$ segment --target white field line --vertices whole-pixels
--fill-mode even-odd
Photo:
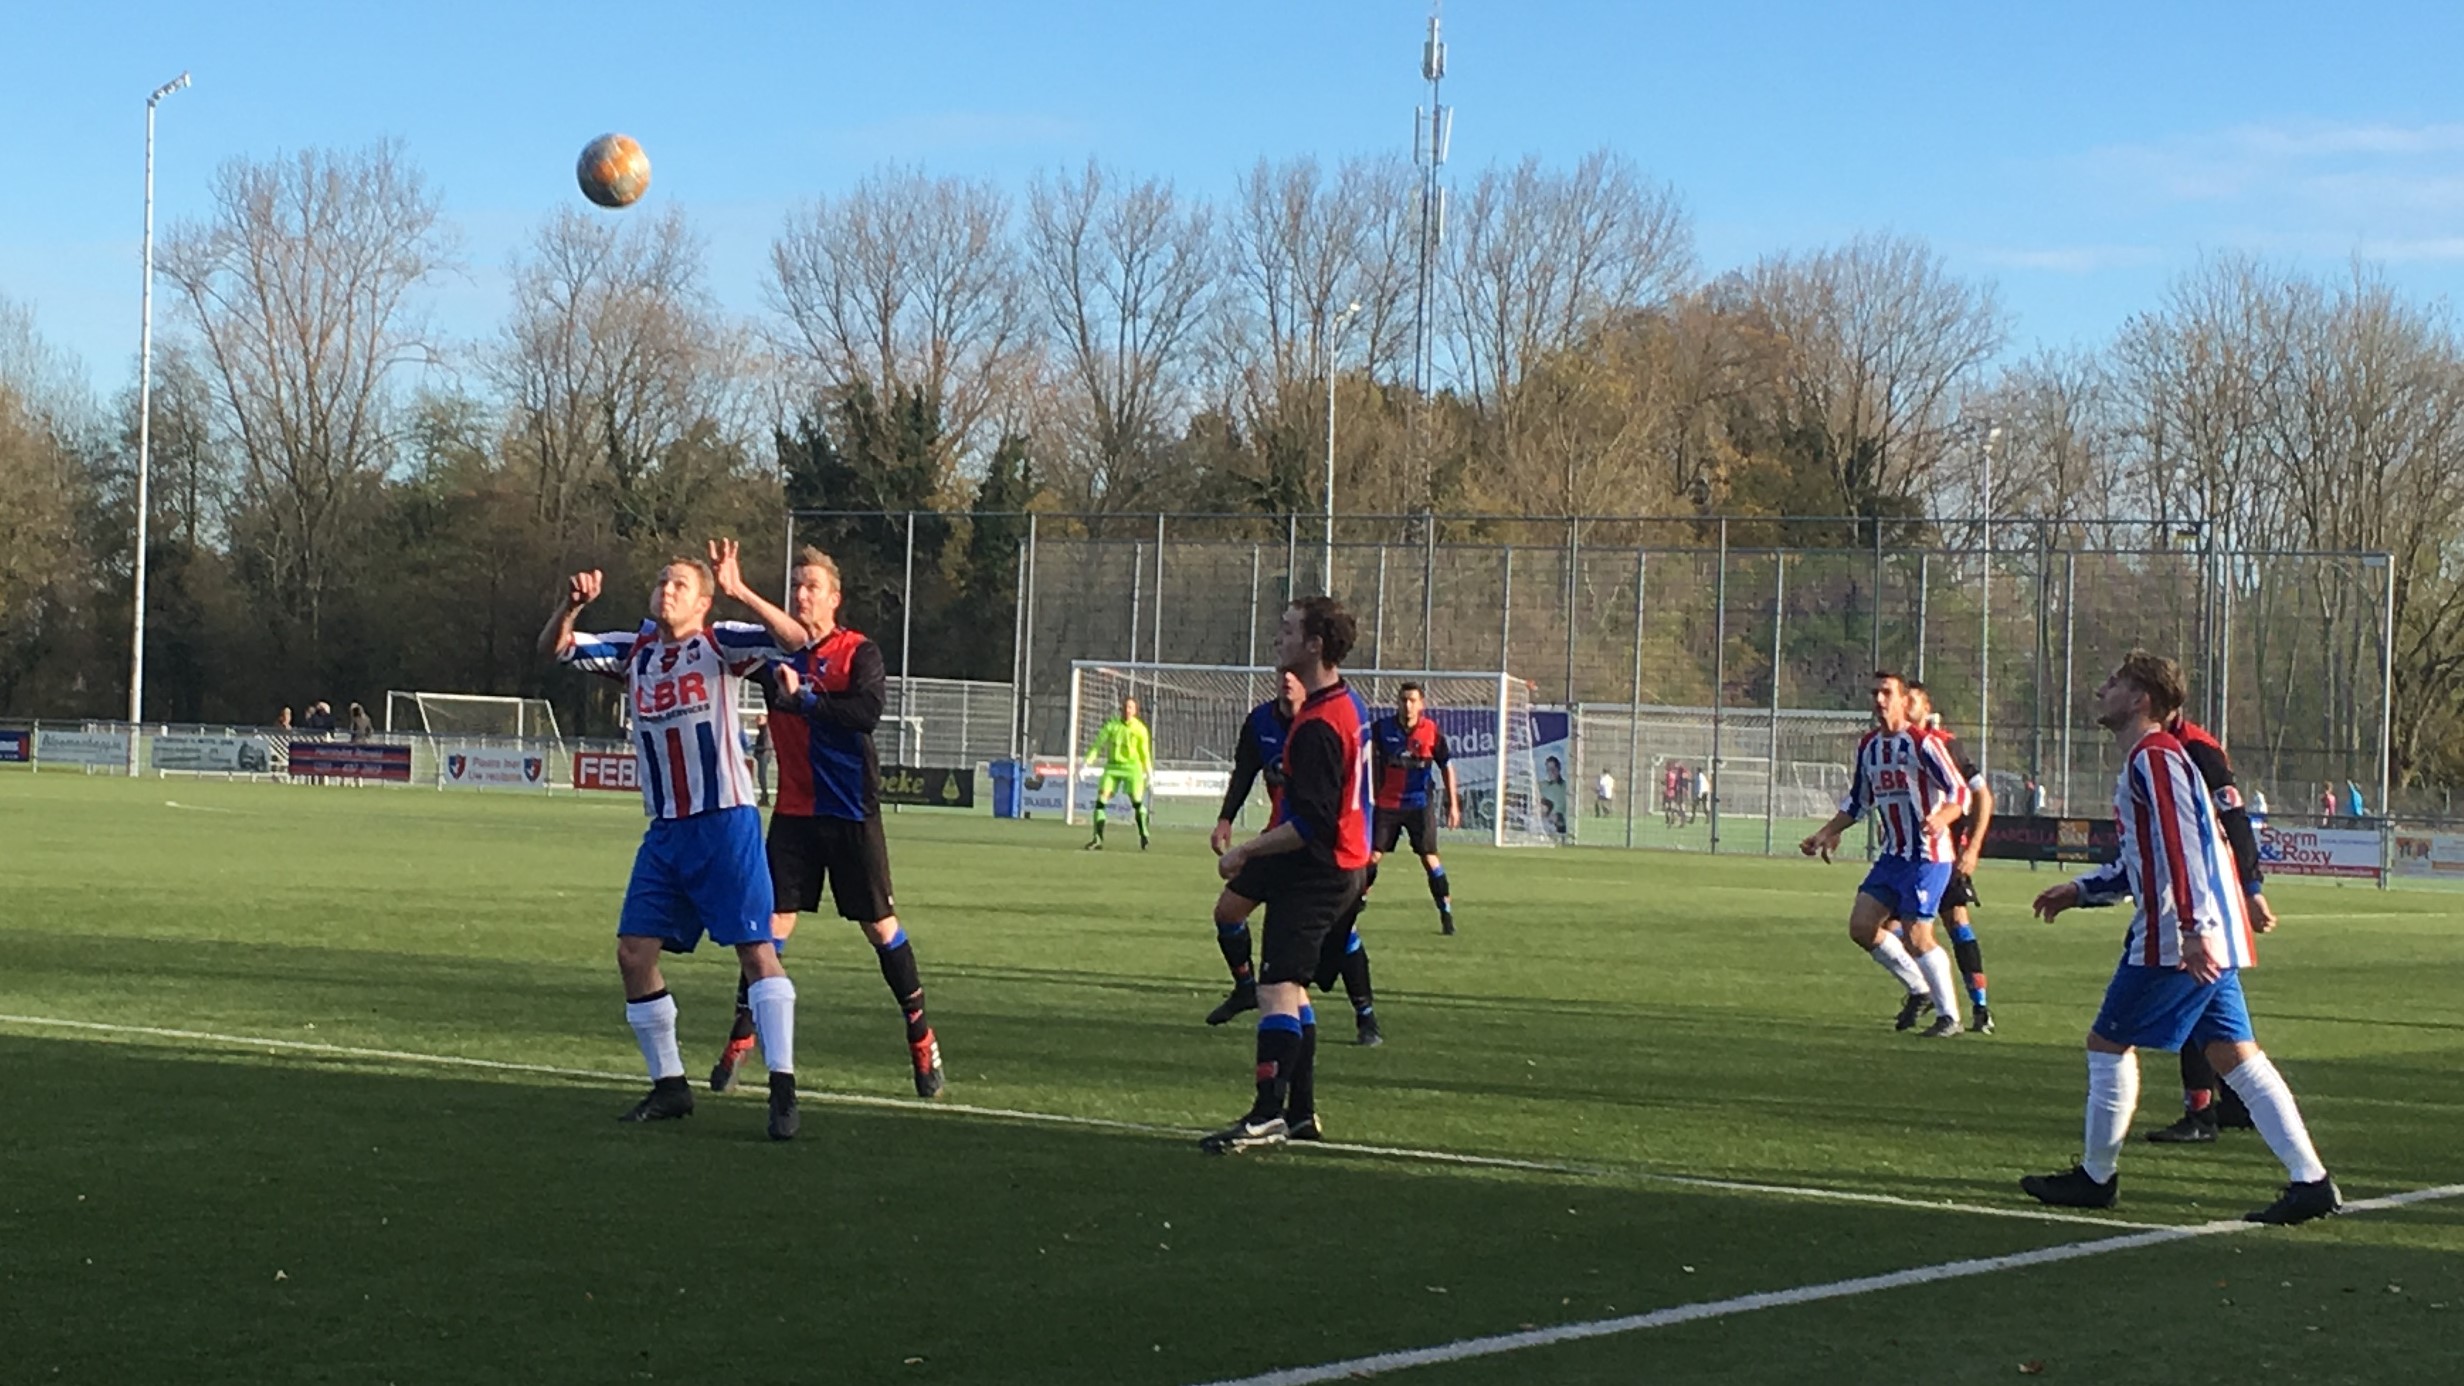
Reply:
[[[1552,1175],[1632,1181],[1762,1196],[1852,1203],[2040,1222],[2072,1223],[2108,1229],[2138,1225],[2126,1220],[2034,1208],[1979,1205],[1876,1193],[1709,1178],[1624,1167],[1557,1163],[1429,1149],[1335,1142],[1288,1145],[1287,1150]],[[616,1085],[639,1084],[639,1075],[622,1072],[196,1030],[0,1013],[0,1025],[150,1038],[224,1047],[550,1077]],[[1199,1133],[1167,1125],[969,1104],[799,1088],[800,1097],[824,1103],[1185,1138]]]
[[[1385,1353],[1213,1382],[1209,1386],[1310,1386],[1578,1341],[1952,1280],[1981,1276],[2255,1229],[2260,1225],[2238,1220],[2221,1220],[2196,1225],[2163,1227],[2000,1256],[1964,1260],[1663,1309],[1652,1312],[1462,1340],[1426,1348]],[[2464,1184],[2450,1184],[2346,1203],[2346,1213],[2384,1210],[2422,1202],[2464,1196]]]

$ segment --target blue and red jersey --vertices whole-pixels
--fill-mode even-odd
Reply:
[[[1306,697],[1294,717],[1284,747],[1284,789],[1270,824],[1288,822],[1297,830],[1311,856],[1323,864],[1345,871],[1365,869],[1372,860],[1370,841],[1371,779],[1367,708],[1349,686],[1340,680]]]
[[[1263,777],[1271,811],[1278,805],[1283,789],[1284,751],[1292,719],[1279,696],[1257,705],[1245,719],[1235,753],[1234,765],[1219,818],[1227,823],[1237,816],[1254,783]]]
[[[1375,807],[1384,810],[1416,810],[1427,806],[1430,794],[1439,787],[1441,770],[1450,762],[1450,746],[1434,718],[1424,715],[1407,727],[1394,714],[1376,719],[1370,733],[1375,753],[1376,777]]]
[[[780,773],[777,814],[862,821],[877,815],[881,774],[873,736],[886,702],[886,671],[878,646],[863,634],[841,627],[788,660],[801,679],[798,697],[779,705],[769,724]]]

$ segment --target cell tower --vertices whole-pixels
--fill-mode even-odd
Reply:
[[[1441,34],[1440,0],[1432,1],[1422,52],[1421,72],[1429,87],[1428,105],[1415,107],[1414,160],[1419,174],[1418,237],[1413,334],[1412,382],[1414,391],[1412,448],[1420,463],[1423,498],[1430,496],[1432,485],[1426,454],[1417,433],[1422,404],[1433,385],[1434,330],[1432,301],[1445,224],[1445,189],[1440,179],[1450,144],[1453,111],[1440,100],[1446,65],[1446,47]]]

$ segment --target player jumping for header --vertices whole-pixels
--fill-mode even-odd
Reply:
[[[1395,713],[1375,720],[1370,732],[1376,767],[1375,820],[1372,861],[1367,880],[1373,889],[1378,873],[1378,862],[1405,836],[1422,864],[1444,935],[1456,933],[1447,874],[1437,851],[1438,812],[1433,796],[1442,780],[1446,827],[1459,829],[1461,820],[1458,787],[1447,738],[1426,710],[1425,694],[1419,684],[1407,682],[1399,686]]]
[[[1270,811],[1279,806],[1283,787],[1282,759],[1290,727],[1305,697],[1297,676],[1285,669],[1279,672],[1280,693],[1255,707],[1245,720],[1237,746],[1231,780],[1209,844],[1220,855],[1230,847],[1234,821],[1257,779],[1266,782]],[[1375,1011],[1368,950],[1357,929],[1357,900],[1337,933],[1328,936],[1314,980],[1319,989],[1328,989],[1340,978],[1356,1015],[1356,1043],[1370,1047],[1384,1043]],[[1257,903],[1226,887],[1219,895],[1214,912],[1219,945],[1232,977],[1232,991],[1205,1017],[1208,1025],[1220,1025],[1257,1006],[1257,986],[1252,965],[1252,936],[1247,922]]]
[[[2021,1189],[2045,1204],[2109,1209],[2118,1199],[2118,1160],[2140,1094],[2136,1049],[2176,1050],[2186,1041],[2199,1042],[2216,1071],[2244,1099],[2253,1122],[2291,1181],[2275,1202],[2245,1216],[2258,1223],[2294,1224],[2339,1211],[2340,1194],[2312,1144],[2289,1087],[2256,1042],[2238,975],[2255,963],[2255,942],[2214,800],[2182,744],[2166,727],[2186,700],[2182,675],[2172,660],[2133,650],[2095,694],[2096,715],[2126,753],[2114,796],[2122,842],[2116,862],[2038,895],[2034,911],[2049,921],[2072,907],[2111,904],[2127,895],[2136,902],[2119,964],[2086,1039],[2088,1078],[2083,1157],[2067,1172],[2022,1178]]]
[[[1356,622],[1333,598],[1315,595],[1295,601],[1284,613],[1276,640],[1277,662],[1297,675],[1305,694],[1284,747],[1284,790],[1266,831],[1222,853],[1217,868],[1234,894],[1266,905],[1259,977],[1254,1103],[1243,1119],[1202,1139],[1200,1148],[1215,1155],[1280,1144],[1296,1134],[1312,1138],[1319,1129],[1314,1101],[1315,1018],[1306,990],[1335,928],[1361,892],[1370,856],[1366,708],[1341,678],[1339,665],[1355,641]]]
[[[1152,736],[1147,725],[1139,718],[1139,705],[1135,697],[1123,697],[1118,714],[1103,723],[1085,761],[1090,766],[1102,763],[1103,769],[1093,810],[1093,835],[1084,849],[1101,851],[1104,841],[1108,803],[1115,792],[1125,792],[1130,799],[1142,851],[1150,842],[1148,795],[1153,768]]]
[[[1917,1011],[1916,997],[1928,992],[1938,1016],[1922,1037],[1939,1038],[1961,1034],[1956,984],[1948,954],[1937,945],[1932,932],[1954,863],[1948,828],[1967,808],[1967,789],[1939,741],[1911,723],[1905,681],[1893,671],[1875,672],[1871,697],[1878,726],[1860,741],[1852,769],[1850,794],[1834,817],[1800,844],[1800,851],[1828,862],[1846,828],[1870,812],[1881,830],[1883,849],[1860,887],[1848,924],[1851,938],[1904,986],[1910,999],[1902,1005],[1897,1028],[1908,1029]],[[1890,926],[1895,919],[1906,926],[1905,946]]]
[[[686,1117],[694,1108],[677,1040],[677,1009],[660,970],[660,952],[691,952],[703,934],[737,951],[770,1080],[768,1132],[776,1140],[791,1139],[799,1129],[793,1055],[795,989],[779,965],[772,930],[773,893],[762,850],[755,786],[736,745],[737,682],[743,674],[805,646],[808,634],[797,621],[753,592],[742,578],[733,540],[710,545],[710,561],[680,556],[663,567],[650,594],[650,615],[637,630],[577,636],[577,615],[601,593],[603,577],[597,569],[571,575],[566,596],[541,633],[540,649],[573,667],[625,681],[632,712],[632,737],[650,823],[635,860],[618,924],[617,958],[627,997],[626,1012],[654,1085],[620,1120],[644,1122]],[[752,608],[763,625],[707,621],[715,592]]]
[[[905,1020],[915,1091],[923,1098],[938,1096],[946,1083],[937,1038],[929,1023],[914,949],[895,912],[887,851],[879,805],[881,777],[873,733],[882,716],[886,690],[884,660],[875,642],[837,623],[842,591],[837,563],[821,550],[807,546],[798,554],[790,596],[792,612],[814,643],[769,671],[775,712],[770,723],[779,761],[780,789],[768,836],[768,862],[776,904],[771,929],[782,945],[794,931],[799,911],[819,910],[825,879],[839,916],[861,927],[875,949],[882,976]],[[757,1018],[748,1003],[752,977],[741,978],[735,1029],[709,1080],[713,1092],[732,1087],[737,1067],[754,1042]]]

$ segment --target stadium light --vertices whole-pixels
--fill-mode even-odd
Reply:
[[[154,151],[157,106],[165,97],[192,84],[190,74],[185,72],[151,92],[146,103],[144,198],[144,225],[142,249],[139,433],[136,469],[134,581],[128,719],[131,725],[128,770],[133,777],[138,768],[144,673],[144,643],[147,600],[149,507],[151,314],[153,255]]]
[[[1323,563],[1322,570],[1326,595],[1333,595],[1333,564],[1335,497],[1335,398],[1337,371],[1336,349],[1339,335],[1363,309],[1361,303],[1354,299],[1330,324],[1326,332],[1327,428],[1325,461]]]

